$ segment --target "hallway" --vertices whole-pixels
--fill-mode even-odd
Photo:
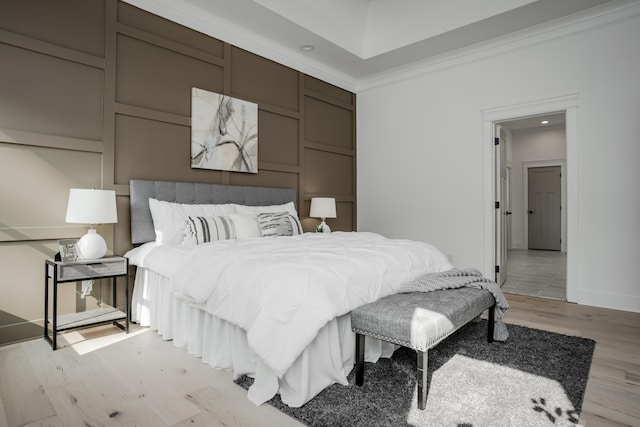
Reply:
[[[566,254],[559,251],[513,249],[508,251],[507,260],[507,279],[502,287],[502,291],[512,293],[558,299],[566,301]]]

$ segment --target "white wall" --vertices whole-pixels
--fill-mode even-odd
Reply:
[[[480,268],[489,276],[483,256],[491,237],[484,232],[485,217],[493,213],[483,197],[486,186],[485,144],[491,141],[483,141],[483,111],[507,106],[570,95],[577,96],[577,156],[566,159],[577,175],[575,209],[576,278],[575,300],[580,303],[640,312],[640,288],[635,267],[640,257],[640,167],[640,52],[636,41],[640,40],[640,15],[636,14],[616,22],[491,55],[454,63],[447,67],[432,67],[413,77],[364,90],[358,93],[358,229],[376,231],[389,236],[411,238],[431,242],[454,256],[454,263],[460,266]]]
[[[527,240],[525,234],[527,217],[524,197],[526,193],[524,176],[527,172],[527,165],[543,166],[550,162],[555,164],[557,160],[564,162],[566,158],[566,134],[564,126],[557,126],[539,130],[516,130],[511,133],[511,151],[512,155],[510,164],[512,171],[512,190],[511,209],[512,213],[511,242],[513,248],[520,249],[528,249]],[[563,187],[562,191],[565,195],[567,189]],[[564,235],[562,241],[567,241]]]

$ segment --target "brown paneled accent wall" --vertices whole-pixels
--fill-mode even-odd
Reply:
[[[338,218],[328,221],[334,230],[356,229],[355,136],[355,95],[300,72],[116,0],[3,0],[0,4],[0,136],[0,267],[4,278],[0,285],[0,344],[40,335],[43,310],[42,272],[45,259],[54,256],[59,238],[80,237],[87,229],[63,222],[69,188],[109,188],[118,192],[118,224],[99,227],[113,252],[123,255],[130,247],[128,183],[131,178],[190,181],[244,185],[288,187],[298,189],[298,207],[304,227],[311,231],[319,220],[308,218],[310,199],[314,196],[337,197]],[[258,174],[248,174],[190,168],[191,87],[202,88],[259,104]],[[110,298],[98,285],[94,301],[77,301],[74,288],[60,295],[62,312]]]

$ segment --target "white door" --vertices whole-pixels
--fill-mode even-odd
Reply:
[[[561,250],[561,166],[551,166],[549,167],[536,167],[528,169],[528,249],[551,250]]]
[[[495,181],[496,185],[495,192],[496,196],[495,215],[495,220],[496,238],[495,245],[496,251],[495,256],[496,262],[495,273],[495,281],[501,286],[506,281],[507,273],[507,248],[508,250],[507,237],[508,187],[507,180],[506,142],[506,132],[499,126],[498,137],[494,139],[495,149],[495,163],[496,167],[495,174]]]

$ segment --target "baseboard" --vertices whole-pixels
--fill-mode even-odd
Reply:
[[[574,291],[576,303],[583,305],[586,305],[603,308],[619,310],[640,313],[640,297],[636,295],[626,295],[580,290]]]

